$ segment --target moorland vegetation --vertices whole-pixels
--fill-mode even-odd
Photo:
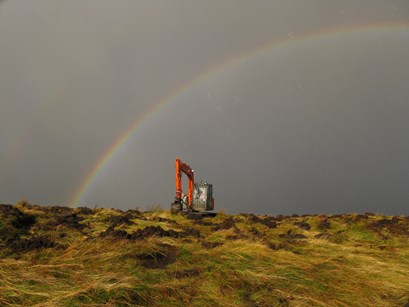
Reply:
[[[0,205],[0,306],[119,306],[123,305],[142,306],[390,306],[403,306],[409,302],[409,216],[387,216],[370,213],[363,214],[270,216],[249,214],[230,215],[222,212],[212,218],[190,219],[180,214],[174,215],[158,208],[144,212],[137,209],[130,210],[77,208],[32,205],[25,200],[13,205]]]

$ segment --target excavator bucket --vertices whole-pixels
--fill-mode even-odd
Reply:
[[[182,211],[182,207],[181,203],[173,202],[171,205],[170,212],[171,210],[171,214],[177,214]]]

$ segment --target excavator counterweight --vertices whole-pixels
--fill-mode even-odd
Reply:
[[[212,184],[206,183],[195,183],[194,172],[192,168],[178,158],[175,159],[175,171],[176,193],[174,201],[171,205],[171,213],[176,214],[180,212],[189,213],[196,213],[202,215],[215,215],[215,213],[211,212],[214,208],[213,188]],[[183,173],[187,175],[188,179],[188,192],[184,196],[182,189],[182,175]]]

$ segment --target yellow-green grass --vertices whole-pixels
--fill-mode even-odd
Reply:
[[[0,208],[0,267],[0,306],[7,306],[127,306],[326,306],[402,306],[409,301],[409,219],[401,217],[347,214],[336,216],[313,215],[309,216],[277,217],[220,214],[216,217],[196,221],[158,209],[147,212],[125,212],[98,208],[85,213],[79,209],[67,209],[63,214],[49,207],[33,206],[26,202],[20,202],[14,206],[18,211],[9,212]],[[30,246],[38,237],[47,238],[54,246]],[[151,234],[144,237],[131,236],[153,228]],[[25,221],[28,215],[35,219],[22,226],[15,219]],[[308,223],[310,229],[302,229],[300,222]],[[274,221],[277,225],[265,224],[266,220]],[[330,224],[325,226],[324,219]]]

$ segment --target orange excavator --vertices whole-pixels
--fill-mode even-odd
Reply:
[[[171,213],[176,214],[180,212],[187,213],[192,213],[200,215],[215,215],[215,213],[209,211],[214,210],[213,185],[208,183],[195,183],[194,178],[194,171],[189,165],[183,162],[178,158],[176,158],[175,163],[176,196],[174,201],[171,205]],[[188,179],[188,189],[187,194],[184,195],[182,191],[182,175],[183,173],[187,175]]]

